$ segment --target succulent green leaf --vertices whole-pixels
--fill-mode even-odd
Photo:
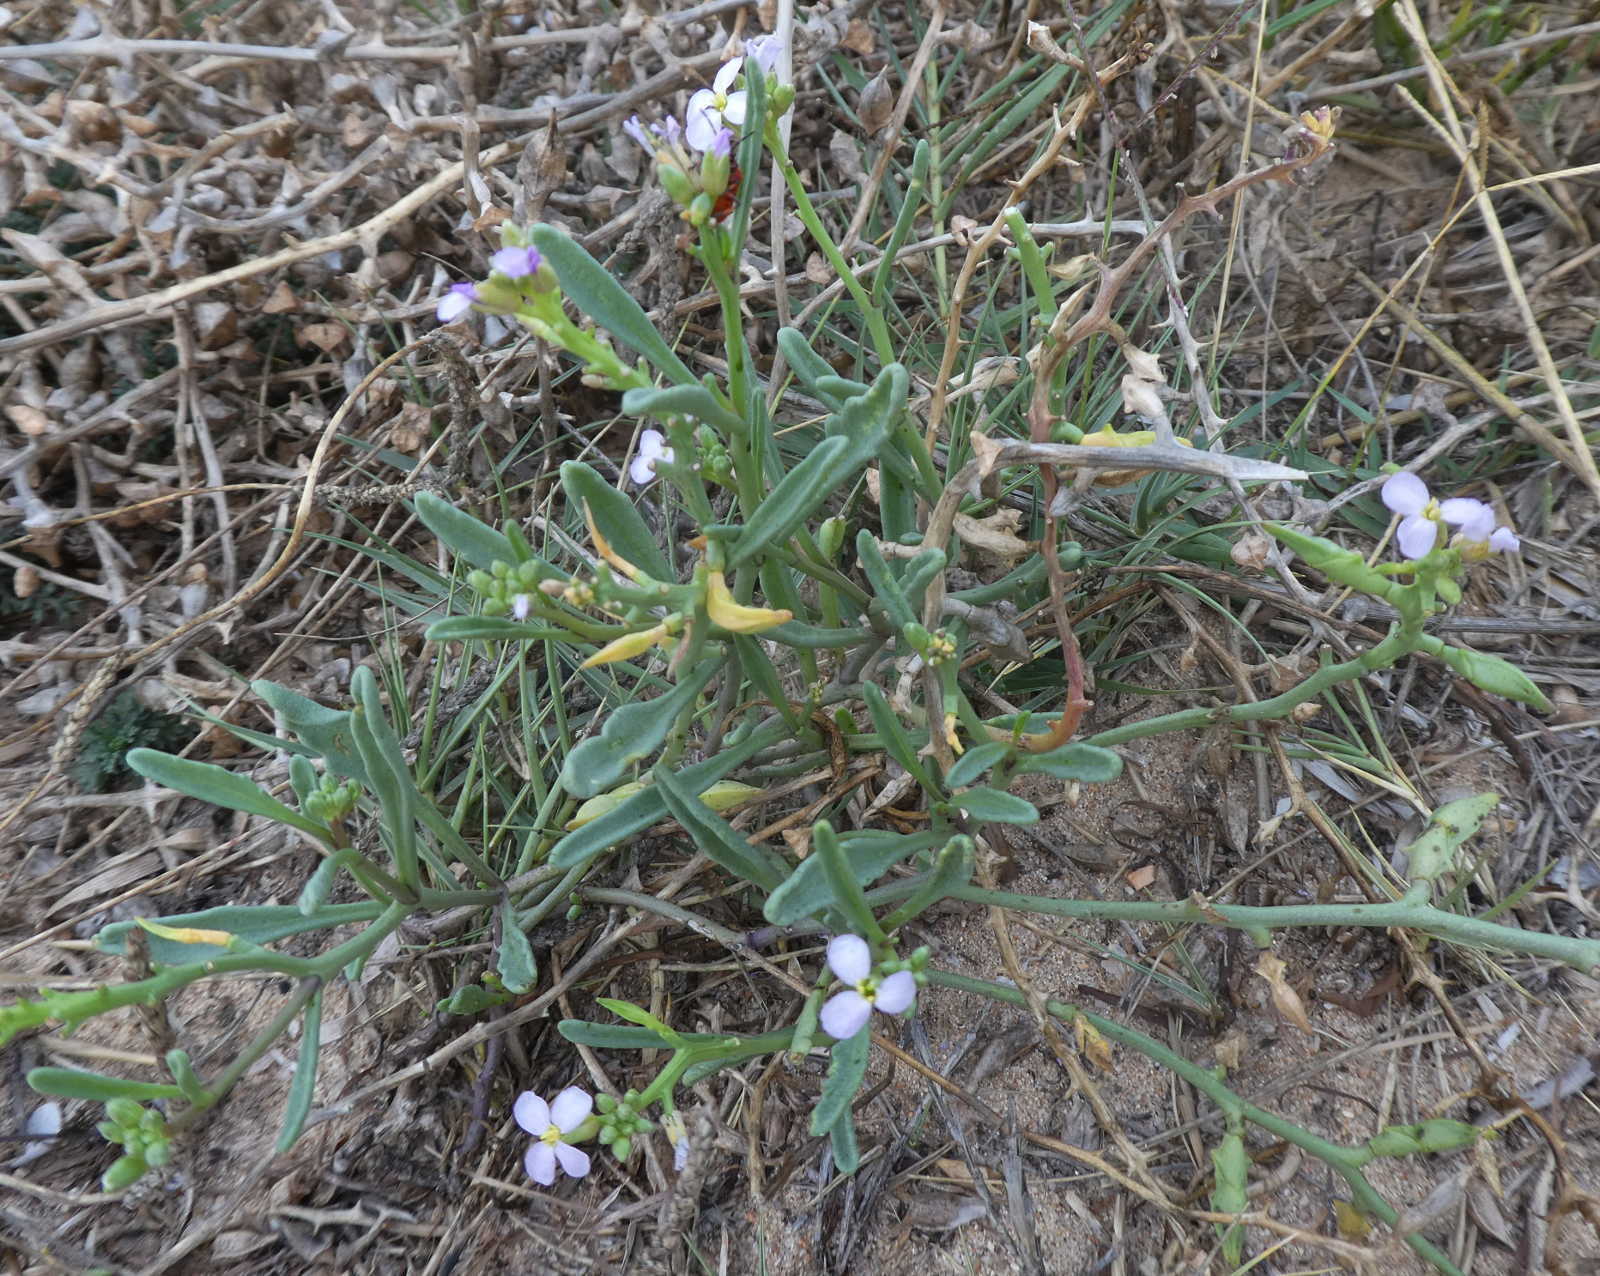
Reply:
[[[122,1098],[138,1101],[176,1099],[184,1097],[182,1088],[176,1084],[152,1083],[108,1076],[92,1072],[58,1067],[41,1066],[31,1069],[26,1075],[27,1084],[37,1092],[55,1097],[102,1102]]]
[[[596,998],[598,1003],[618,1016],[653,1033],[660,1039],[675,1047],[687,1044],[685,1037],[643,1008],[631,1002],[612,998]]]
[[[685,783],[683,776],[662,763],[653,769],[655,784],[668,811],[683,827],[698,848],[727,871],[760,888],[767,896],[784,881],[785,869],[767,850],[752,843],[704,804],[695,786]]]
[[[648,417],[664,422],[674,417],[690,418],[705,422],[730,432],[741,433],[747,428],[745,422],[722,402],[710,389],[701,384],[652,388],[635,388],[624,392],[622,407],[625,414],[637,417]]]
[[[273,1154],[280,1155],[289,1150],[300,1137],[312,1107],[320,1056],[320,1035],[322,1020],[322,992],[319,988],[307,1005],[302,1015],[302,1033],[296,1068],[287,1095],[283,1120]]]
[[[574,511],[580,511],[587,505],[597,528],[619,555],[657,581],[670,582],[676,577],[657,541],[632,501],[593,469],[582,462],[569,461],[562,464],[560,471],[562,486]],[[680,392],[692,387],[679,387]]]
[[[569,753],[562,767],[561,780],[568,792],[581,799],[593,797],[614,787],[632,765],[658,750],[679,714],[688,707],[721,665],[719,660],[706,660],[668,692],[648,700],[632,700],[606,717],[601,733],[580,743]]]
[[[1039,813],[1032,803],[1009,793],[986,787],[974,787],[955,795],[951,800],[952,804],[961,807],[974,819],[989,822],[1016,824],[1030,824],[1039,821]]]
[[[816,1105],[812,1113],[810,1129],[814,1135],[826,1134],[833,1129],[843,1115],[847,1115],[866,1073],[870,1053],[871,1027],[865,1024],[856,1034],[847,1040],[837,1042],[832,1046],[829,1070]]]
[[[272,798],[246,777],[212,764],[178,757],[150,749],[139,748],[127,752],[128,766],[147,779],[210,804],[267,818],[300,830],[325,842],[331,842],[331,832],[326,825],[312,819]]]
[[[1039,754],[1020,753],[1015,770],[1018,774],[1039,773],[1065,780],[1075,780],[1086,783],[1105,783],[1116,779],[1121,773],[1123,766],[1121,757],[1112,750],[1084,743],[1069,743],[1053,750]]]
[[[869,830],[841,835],[846,860],[855,882],[864,887],[874,882],[896,864],[923,850],[929,850],[939,844],[942,835],[932,832],[905,835],[878,830]],[[784,882],[770,895],[763,910],[766,920],[775,925],[789,925],[804,919],[817,917],[835,901],[821,858],[813,854],[795,867]]]
[[[512,564],[520,561],[511,541],[502,533],[434,493],[422,491],[412,501],[419,518],[451,551],[474,567],[488,571],[496,560]]]
[[[995,741],[970,748],[957,759],[946,776],[946,784],[952,788],[962,787],[972,783],[1004,759],[1011,750],[1011,746],[1001,742]]]
[[[507,897],[500,906],[501,934],[495,969],[506,989],[515,994],[522,994],[532,988],[537,979],[537,965],[528,936],[518,924],[515,910]]]

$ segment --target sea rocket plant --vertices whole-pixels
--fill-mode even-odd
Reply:
[[[569,1177],[580,1178],[586,1176],[590,1168],[590,1157],[570,1142],[567,1137],[582,1132],[582,1127],[588,1122],[594,1106],[592,1096],[576,1086],[565,1088],[551,1104],[531,1091],[521,1093],[514,1103],[513,1114],[519,1126],[535,1138],[525,1156],[525,1168],[531,1179],[544,1186],[552,1186],[558,1165]]]
[[[855,1036],[866,1024],[873,1008],[890,1015],[898,1015],[912,1007],[916,994],[916,976],[909,970],[899,970],[878,979],[869,943],[855,934],[842,934],[831,940],[827,949],[827,963],[838,979],[852,986],[835,994],[821,1007],[820,1022],[823,1030],[836,1039],[845,1040]]]

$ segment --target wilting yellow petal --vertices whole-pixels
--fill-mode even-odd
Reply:
[[[585,500],[583,504],[583,512],[590,535],[597,552],[603,560],[632,580],[638,580],[643,574],[639,568],[617,554],[595,524],[588,504]]]
[[[237,938],[230,932],[188,927],[173,927],[142,917],[135,919],[140,927],[161,938],[184,944],[202,944],[229,948]]]
[[[740,604],[735,601],[726,583],[723,572],[710,570],[707,574],[707,609],[711,620],[722,629],[737,633],[752,633],[764,631],[790,621],[794,617],[791,611],[751,607]]]
[[[960,740],[956,730],[957,715],[953,712],[948,712],[944,719],[944,732],[947,743],[955,755],[959,755],[965,752]]]
[[[630,659],[640,654],[669,636],[666,625],[662,624],[650,629],[624,635],[612,641],[584,661],[580,667],[587,668],[617,661]]]

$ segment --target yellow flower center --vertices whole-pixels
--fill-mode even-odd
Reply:
[[[539,1136],[540,1141],[552,1147],[562,1142],[562,1133],[556,1125],[552,1124]]]

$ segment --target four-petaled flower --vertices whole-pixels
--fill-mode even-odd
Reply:
[[[656,466],[658,462],[671,463],[674,458],[673,448],[666,445],[665,435],[650,428],[641,432],[637,453],[629,467],[629,476],[636,485],[643,486],[656,478]]]
[[[744,59],[736,58],[721,66],[715,76],[711,88],[697,90],[691,97],[687,109],[685,134],[689,145],[699,151],[706,151],[712,146],[720,130],[726,126],[739,126],[744,123],[746,111],[746,95],[744,90],[729,92],[741,71]]]
[[[525,1157],[525,1169],[531,1179],[543,1186],[554,1184],[557,1165],[570,1177],[582,1178],[590,1171],[590,1157],[580,1149],[565,1141],[565,1136],[578,1129],[589,1117],[593,1108],[593,1098],[579,1087],[567,1087],[550,1104],[531,1091],[520,1094],[514,1104],[513,1113],[518,1125],[535,1138]]]
[[[1425,483],[1413,473],[1399,472],[1387,479],[1381,488],[1381,499],[1386,507],[1402,517],[1395,538],[1403,557],[1414,560],[1423,558],[1435,548],[1441,521],[1459,529],[1462,547],[1471,551],[1471,557],[1480,557],[1491,550],[1513,552],[1520,548],[1520,542],[1511,528],[1503,525],[1497,527],[1495,511],[1484,502],[1469,498],[1451,498],[1438,503],[1433,500]]]
[[[894,1016],[912,1007],[916,994],[916,978],[909,970],[898,971],[880,979],[874,978],[874,964],[869,943],[855,934],[842,934],[831,940],[827,949],[827,963],[837,977],[850,987],[833,995],[821,1008],[820,1021],[823,1031],[840,1041],[853,1037],[868,1022],[872,1008]]]
[[[478,300],[477,285],[467,282],[459,282],[450,287],[438,304],[436,311],[437,318],[443,323],[450,323],[467,313]]]

